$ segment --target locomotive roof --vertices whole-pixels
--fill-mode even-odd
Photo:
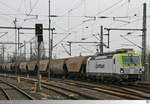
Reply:
[[[135,53],[133,49],[126,49],[122,48],[124,49],[117,49],[116,51],[108,52],[103,53],[98,55],[99,56],[111,55],[124,53]]]

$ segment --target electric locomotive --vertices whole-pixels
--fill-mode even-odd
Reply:
[[[125,81],[129,82],[133,82],[139,80],[141,80],[141,77],[144,70],[142,65],[140,56],[137,54],[131,49],[118,49],[120,50],[116,50],[118,51],[102,54],[104,55],[90,57],[87,61],[86,71],[87,77],[93,77],[97,78],[101,80],[121,81],[125,82]]]

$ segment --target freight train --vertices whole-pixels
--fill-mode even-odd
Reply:
[[[89,56],[82,56],[69,58],[59,59],[55,59],[51,60],[51,64],[49,67],[49,61],[47,60],[41,60],[40,63],[40,72],[44,74],[47,74],[50,67],[50,70],[51,76],[58,77],[65,77],[72,78],[70,77],[83,78],[88,78],[97,79],[103,81],[107,80],[116,81],[125,81],[129,82],[130,81],[134,82],[138,80],[141,80],[141,77],[144,70],[142,65],[140,56],[137,54],[131,49],[119,49],[113,52],[110,52],[97,55]],[[17,71],[20,75],[21,73],[32,74],[30,73],[35,74],[37,73],[38,66],[37,68],[37,61],[29,61],[27,62],[13,63],[9,63],[1,64],[0,66],[0,70],[1,72],[10,73],[15,73],[17,68]]]

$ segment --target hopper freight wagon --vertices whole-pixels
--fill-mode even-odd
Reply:
[[[6,67],[5,71],[9,73],[13,72],[11,71],[11,67],[12,63],[8,63],[6,66]]]
[[[36,74],[37,72],[37,61],[29,61],[31,62],[27,62],[27,69],[26,69],[28,74]]]
[[[8,64],[2,64],[2,72],[6,72],[6,71],[5,68],[6,70],[6,65]]]
[[[7,72],[7,66],[6,68],[7,64],[3,64],[3,71],[6,72]]]
[[[27,62],[21,62],[18,66],[18,70],[20,71],[17,71],[21,74],[27,74],[28,70],[27,66]]]
[[[66,63],[65,63],[67,59],[55,59],[51,61],[51,65],[50,72],[52,76],[57,77],[63,76],[67,76],[68,70],[67,71]],[[47,72],[47,74],[49,70],[48,68]]]
[[[27,62],[22,62],[18,65],[19,67],[19,72],[23,73],[36,74],[38,69],[38,66],[37,61],[31,61]],[[50,61],[46,60],[41,60],[40,63],[40,72],[42,73],[46,73],[48,65],[48,62]]]
[[[15,62],[11,64],[11,69],[12,73],[16,73],[16,63]]]
[[[43,74],[47,74],[48,64],[49,64],[49,60],[40,60],[40,73]],[[37,67],[36,66],[36,68],[37,68]]]
[[[89,56],[79,56],[81,57],[76,57],[70,58],[67,60],[66,61],[66,65],[68,72],[69,77],[81,77],[85,76],[86,72],[85,74],[86,70],[86,62]]]

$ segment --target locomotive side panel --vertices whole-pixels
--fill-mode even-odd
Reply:
[[[113,81],[115,80],[120,80],[120,78],[118,79],[118,75],[116,75],[116,70],[115,70],[117,67],[118,66],[114,67],[116,65],[118,61],[115,59],[114,61],[113,56],[96,56],[94,57],[90,57],[92,58],[88,59],[87,63],[87,67],[86,74],[87,72],[87,77],[89,77],[102,80],[113,80]]]
[[[108,75],[109,74],[113,74],[114,73],[113,70],[113,62],[112,57],[108,58],[107,56],[103,57],[105,56],[100,56],[96,57],[88,59],[87,64],[86,71],[87,75],[98,76],[104,75],[104,74]]]

